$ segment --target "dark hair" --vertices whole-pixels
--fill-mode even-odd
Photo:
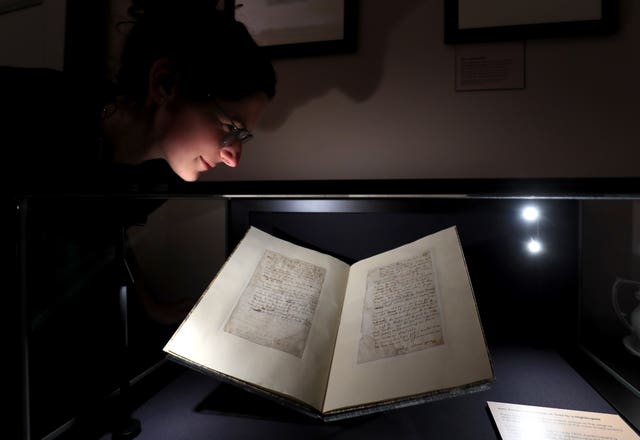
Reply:
[[[175,68],[179,93],[190,99],[199,100],[211,97],[229,100],[238,100],[259,92],[265,93],[270,99],[274,96],[276,79],[275,72],[269,59],[253,39],[243,24],[237,21],[226,11],[218,10],[216,0],[133,0],[128,11],[133,20],[123,47],[120,69],[116,77],[117,93],[135,101],[142,101],[147,95],[150,68],[155,61],[166,57],[172,62]]]

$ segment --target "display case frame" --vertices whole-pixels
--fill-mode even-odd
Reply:
[[[399,206],[404,202],[428,205],[444,200],[472,200],[546,201],[580,203],[584,201],[603,201],[628,202],[640,199],[640,178],[586,178],[582,179],[451,179],[324,181],[208,182],[169,184],[135,185],[119,188],[86,188],[81,192],[43,190],[17,195],[15,199],[17,205],[15,244],[20,251],[30,231],[25,227],[29,204],[35,200],[61,197],[85,199],[92,197],[123,200],[176,199],[210,201],[214,200],[229,206],[236,201],[294,201],[315,200],[325,204],[332,201],[354,202],[388,207]],[[640,418],[637,412],[638,395],[621,382],[602,361],[579,344],[580,295],[577,291],[570,299],[567,307],[575,307],[567,328],[574,330],[562,347],[562,354],[571,364],[636,429],[640,430]],[[24,302],[26,270],[23,252],[17,252],[15,287],[20,294],[21,328],[20,340],[22,349],[28,346],[28,337],[24,322]],[[135,386],[135,393],[148,397],[151,390],[166,382],[170,376],[164,373],[173,368],[171,364],[162,363]],[[21,425],[25,432],[22,438],[31,440],[28,427],[29,419],[28,408],[23,405]],[[229,224],[229,252],[240,230],[233,231],[234,225]],[[29,365],[23,351],[24,364]]]

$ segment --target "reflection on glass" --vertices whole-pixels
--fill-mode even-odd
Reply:
[[[640,219],[635,213],[637,201],[623,200],[592,200],[581,202],[581,261],[582,269],[580,315],[580,345],[586,352],[636,395],[640,395],[640,358],[637,339],[640,316],[640,280],[638,274],[638,258],[634,253],[634,238]]]
[[[542,245],[540,241],[535,239],[531,238],[529,242],[527,244],[527,250],[532,254],[537,254],[541,252],[542,250]]]
[[[623,343],[630,353],[636,356],[640,356],[640,281],[629,280],[618,278],[614,283],[612,289],[612,303],[615,311],[624,327],[631,333],[623,337]],[[635,306],[630,313],[626,312],[621,306],[622,295],[631,296],[632,293],[635,300]]]
[[[539,216],[540,213],[538,208],[534,206],[526,206],[522,211],[522,217],[527,221],[532,222],[538,220]]]

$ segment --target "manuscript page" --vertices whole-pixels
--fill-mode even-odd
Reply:
[[[441,311],[439,306],[438,293],[433,266],[433,256],[430,250],[409,258],[372,269],[367,274],[365,295],[358,355],[358,364],[426,349],[443,343]]]
[[[358,262],[351,267],[324,408],[327,411],[451,388],[492,378],[493,374],[473,294],[456,228],[452,227],[395,249]]]
[[[320,410],[322,405],[349,267],[337,259],[278,239],[252,227],[225,265],[165,347],[165,351],[206,369],[213,370],[298,399]]]
[[[267,249],[263,255],[224,328],[226,332],[242,337],[254,343],[280,350],[302,358],[326,273],[326,268],[300,260],[291,258]]]

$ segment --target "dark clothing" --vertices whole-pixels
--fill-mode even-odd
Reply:
[[[49,69],[29,69],[0,66],[0,87],[3,91],[0,106],[0,124],[3,134],[3,187],[17,193],[103,193],[128,191],[131,186],[165,184],[179,180],[164,160],[153,160],[134,166],[113,164],[110,148],[101,140],[100,127],[103,105],[109,98],[109,85],[79,79],[69,78],[64,73]]]
[[[164,160],[154,160],[133,166],[113,163],[110,148],[101,139],[100,126],[103,106],[110,98],[108,85],[70,77],[61,72],[49,69],[0,67],[0,87],[5,91],[2,96],[0,125],[3,135],[2,147],[4,168],[2,175],[3,190],[20,200],[25,194],[29,202],[28,235],[29,262],[35,267],[42,266],[48,288],[47,293],[38,295],[45,305],[55,298],[66,298],[99,273],[115,258],[115,249],[122,237],[123,228],[146,222],[148,216],[166,200],[159,198],[142,198],[135,195],[139,190],[173,182],[179,179]],[[42,308],[34,301],[32,311]]]
[[[149,161],[135,166],[113,164],[111,151],[102,141],[100,131],[103,104],[108,97],[104,85],[97,86],[87,81],[68,78],[65,74],[53,70],[0,67],[0,113],[3,201],[15,210],[15,202],[26,202],[26,217],[21,220],[25,230],[25,241],[19,247],[16,230],[9,232],[25,266],[16,265],[16,269],[24,269],[24,285],[26,289],[26,334],[28,343],[31,419],[34,437],[40,438],[75,414],[81,414],[85,405],[89,411],[93,400],[110,392],[117,386],[121,340],[118,301],[119,287],[127,280],[121,252],[123,233],[129,226],[146,222],[147,216],[165,201],[161,198],[140,198],[138,192],[179,180],[164,160]]]

